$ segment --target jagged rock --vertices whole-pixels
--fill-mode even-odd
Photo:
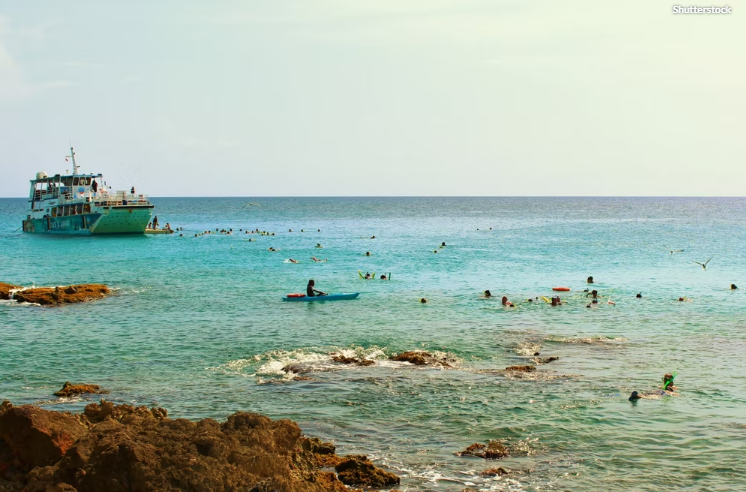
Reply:
[[[84,415],[90,423],[98,423],[108,419],[119,421],[127,421],[124,423],[129,423],[134,421],[134,419],[149,419],[162,420],[167,418],[167,410],[162,408],[156,407],[149,409],[144,406],[135,407],[127,404],[116,405],[102,399],[99,404],[93,403],[87,405],[84,410]]]
[[[497,441],[489,441],[488,444],[475,443],[469,446],[463,451],[456,453],[457,456],[472,456],[487,459],[500,459],[510,456],[508,449],[501,443]]]
[[[57,305],[61,304],[85,302],[105,297],[110,293],[110,289],[106,285],[100,284],[83,284],[63,287],[56,287],[52,288],[48,287],[23,289],[14,294],[14,299],[20,302],[33,303],[43,305]]]
[[[400,478],[394,474],[383,470],[377,467],[363,455],[350,455],[342,459],[335,467],[340,481],[347,485],[361,485],[371,487],[383,487],[398,484],[400,483]]]
[[[533,372],[537,371],[535,366],[528,365],[524,365],[522,366],[512,366],[506,367],[505,371],[520,372]]]
[[[10,300],[10,291],[20,289],[22,287],[14,285],[0,282],[0,300]]]
[[[453,360],[451,360],[446,357],[439,358],[428,352],[420,351],[407,351],[391,357],[389,360],[401,362],[408,362],[415,365],[422,366],[434,366],[448,368],[452,367]]]
[[[65,382],[62,389],[59,391],[54,393],[55,396],[62,397],[68,397],[80,394],[92,393],[95,394],[106,394],[110,392],[104,389],[97,385],[90,385],[86,384],[74,385],[69,382]]]
[[[363,366],[367,366],[374,365],[375,361],[368,359],[359,359],[355,357],[347,357],[343,355],[339,354],[340,355],[333,355],[332,358],[333,361],[344,364],[353,364]]]
[[[3,403],[4,410],[0,416],[0,437],[19,461],[19,468],[26,471],[38,466],[47,466],[55,464],[66,453],[76,440],[85,435],[89,430],[71,415],[57,412],[52,412],[28,405],[17,407]]]

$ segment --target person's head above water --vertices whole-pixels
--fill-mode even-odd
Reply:
[[[485,290],[484,292],[484,296],[486,297],[490,297],[492,296],[490,290]]]
[[[642,298],[641,292],[637,294],[636,297],[637,298]]]
[[[420,303],[425,304],[423,303],[427,303],[426,297],[425,299],[424,297],[420,299]]]
[[[446,246],[446,243],[444,242],[442,242],[441,246]]]
[[[735,284],[731,284],[730,287],[731,290],[737,290],[738,288]]]
[[[587,279],[587,283],[590,284],[594,283],[594,281],[593,276],[589,276]]]
[[[594,299],[595,298],[598,296],[598,291],[596,290],[592,290],[591,293]]]
[[[632,391],[632,392],[629,398],[627,399],[630,401],[635,401],[641,399],[641,397],[637,391]]]
[[[670,373],[668,373],[663,376],[662,381],[663,379],[663,389],[666,390],[672,390],[676,387],[674,387],[674,383],[675,375]]]
[[[366,253],[366,256],[371,256],[371,254],[368,250]]]

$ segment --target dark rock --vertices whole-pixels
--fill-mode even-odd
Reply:
[[[374,365],[375,361],[368,359],[360,359],[353,357],[347,357],[343,355],[340,354],[332,356],[332,360],[338,363],[345,364],[353,364],[363,366],[367,366]]]
[[[68,397],[80,394],[92,393],[95,394],[105,394],[110,392],[102,388],[97,385],[90,385],[86,384],[74,385],[69,382],[65,382],[62,389],[59,391],[54,393],[55,396],[62,397]]]
[[[508,475],[510,472],[504,468],[500,467],[496,468],[494,468],[486,469],[479,474],[483,477],[492,477],[499,476]]]
[[[535,358],[533,359],[534,363],[541,365],[542,364],[547,364],[549,363],[561,359],[558,357],[549,357],[545,358]]]
[[[339,480],[345,484],[350,485],[361,485],[369,487],[383,487],[398,484],[400,483],[400,478],[394,474],[383,470],[377,467],[363,455],[351,455],[344,458],[336,465],[335,470],[337,471]]]
[[[446,357],[439,358],[428,352],[420,351],[407,351],[391,357],[389,360],[401,362],[408,362],[415,365],[422,366],[431,366],[447,368],[451,368],[454,361],[449,359]]]
[[[501,443],[497,441],[489,441],[489,443],[485,445],[486,444],[475,443],[466,448],[464,451],[456,453],[457,456],[472,456],[487,459],[501,459],[509,456],[510,454],[507,448]]]
[[[41,467],[55,464],[65,454],[75,441],[87,433],[88,429],[72,416],[68,414],[48,411],[28,405],[17,407],[3,403],[5,409],[0,416],[0,436],[12,453],[18,459],[21,470],[28,471],[35,467]]]
[[[512,366],[506,367],[505,371],[520,372],[533,372],[537,371],[535,366],[528,365],[524,365],[522,366]]]

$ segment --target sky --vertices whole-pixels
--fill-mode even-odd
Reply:
[[[0,197],[24,197],[36,172],[61,173],[71,167],[65,160],[71,142],[83,172],[103,173],[110,186],[164,196],[743,196],[746,188],[746,0],[729,0],[731,15],[673,15],[673,4],[657,1],[527,0],[136,0],[126,2],[37,0],[0,2]]]

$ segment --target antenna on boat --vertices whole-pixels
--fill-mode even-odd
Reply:
[[[75,158],[75,153],[73,149],[72,144],[70,147],[71,155],[65,157],[69,157],[72,159],[73,169],[73,175],[77,175],[79,172],[79,167],[76,163]]]

